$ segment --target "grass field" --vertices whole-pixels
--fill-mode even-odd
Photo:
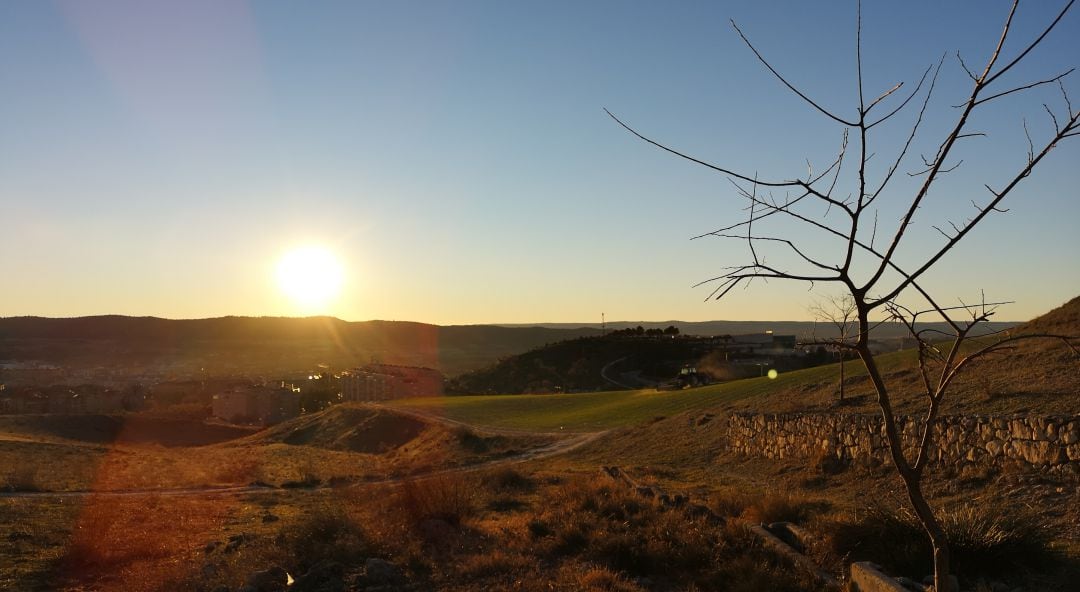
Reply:
[[[394,400],[388,405],[425,412],[476,425],[539,431],[594,431],[639,424],[685,412],[713,409],[740,410],[771,413],[814,412],[879,413],[876,397],[861,360],[847,361],[845,379],[847,402],[837,405],[838,364],[834,364],[780,374],[776,379],[762,378],[747,379],[679,391],[616,391],[568,394],[455,396]],[[1080,406],[1080,356],[1054,340],[1031,340],[1009,351],[1007,356],[986,358],[969,366],[952,385],[944,400],[942,413],[975,413],[1008,415],[1013,413],[1074,414]],[[890,389],[894,409],[898,414],[924,413],[925,403],[914,350],[907,350],[878,356],[878,365]],[[985,345],[987,340],[971,340],[966,351]]]
[[[762,378],[744,380],[679,391],[615,391],[591,393],[535,395],[498,395],[422,398],[393,401],[390,405],[433,413],[466,423],[504,428],[545,431],[593,431],[642,423],[661,416],[665,417],[691,410],[700,410],[789,389],[803,384],[829,381],[835,374],[835,368],[829,366],[802,370],[780,375],[776,379]]]

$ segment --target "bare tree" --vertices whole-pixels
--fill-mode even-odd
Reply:
[[[926,68],[910,93],[901,94],[902,81],[868,100],[863,83],[861,5],[857,11],[855,52],[858,108],[848,116],[824,107],[778,72],[732,21],[736,33],[766,69],[791,92],[842,129],[839,152],[822,171],[793,177],[764,177],[704,161],[643,136],[608,111],[613,119],[641,140],[726,176],[748,205],[746,218],[703,235],[742,241],[748,246],[747,260],[702,283],[716,286],[708,298],[722,298],[735,288],[762,278],[839,287],[854,303],[856,333],[846,340],[831,342],[860,356],[876,392],[890,455],[914,511],[932,543],[935,591],[949,592],[949,545],[945,532],[923,493],[923,477],[929,462],[936,421],[944,395],[962,370],[975,360],[1012,347],[1017,341],[1047,335],[1009,335],[973,349],[964,345],[975,326],[988,320],[999,302],[945,306],[922,285],[925,274],[990,215],[1002,212],[1001,203],[1062,141],[1080,134],[1080,112],[1074,111],[1062,81],[1073,70],[1007,87],[1005,75],[1016,70],[1058,25],[1074,3],[1070,0],[1038,34],[1009,56],[1003,54],[1019,0],[1014,1],[984,67],[973,71],[957,53],[957,61],[972,83],[969,95],[957,108],[953,124],[927,131],[922,128],[945,57]],[[1041,105],[1048,120],[1046,136],[1035,142],[1025,125],[1027,156],[1010,170],[997,169],[1002,175],[997,188],[982,184],[988,194],[981,203],[972,200],[971,216],[960,223],[944,220],[931,225],[943,239],[913,264],[897,256],[901,246],[914,241],[925,250],[927,238],[908,233],[918,212],[941,195],[931,197],[931,188],[964,162],[957,155],[985,132],[970,128],[974,114],[1026,91],[1047,86],[1060,88],[1060,106]],[[869,348],[869,334],[875,322],[902,321],[919,344],[919,360],[927,407],[917,446],[904,450],[893,410],[893,393]],[[898,172],[911,166],[914,141],[936,133],[943,134],[929,144],[937,148],[916,162],[910,196],[900,202],[903,213],[888,243],[878,246],[878,202],[893,199]],[[901,113],[912,113],[912,122],[884,167],[872,162],[871,137]],[[831,255],[822,256],[817,245],[774,228],[781,219],[800,225],[807,231],[835,241]],[[915,324],[928,316],[944,322],[951,332],[934,336]],[[850,168],[841,184],[841,169]]]
[[[845,364],[847,356],[850,350],[851,338],[854,332],[857,309],[855,301],[850,294],[840,293],[816,302],[809,307],[809,311],[816,320],[829,323],[837,330],[838,334],[836,338],[825,339],[823,344],[836,354],[839,360],[839,370],[838,391],[839,403],[843,405],[845,398]],[[818,342],[815,337],[814,342]]]

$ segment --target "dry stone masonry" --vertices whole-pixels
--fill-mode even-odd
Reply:
[[[1064,416],[995,416],[971,415],[939,417],[930,451],[931,461],[944,465],[961,466],[968,464],[987,466],[1017,464],[1049,472],[1080,474],[1080,415]],[[874,464],[890,462],[883,419],[879,416],[850,414],[730,414],[725,421],[729,450],[744,454],[778,459],[793,458],[834,458],[842,462]],[[922,430],[923,420],[910,417],[896,417],[903,447],[912,456]]]

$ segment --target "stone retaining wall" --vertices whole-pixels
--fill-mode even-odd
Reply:
[[[940,416],[935,431],[935,438],[930,449],[931,460],[938,464],[960,466],[965,464],[988,465],[1019,463],[1044,470],[1080,473],[1080,415],[1064,416],[973,416]],[[842,461],[873,464],[890,462],[882,416],[846,414],[731,414],[725,421],[729,449],[740,453],[771,458],[835,458]],[[921,432],[923,421],[910,417],[897,417],[903,445],[911,458]]]

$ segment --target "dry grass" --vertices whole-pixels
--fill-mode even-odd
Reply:
[[[82,505],[73,527],[70,540],[54,574],[60,585],[92,583],[103,588],[118,587],[133,591],[154,591],[175,589],[176,584],[188,577],[191,564],[196,562],[204,541],[221,529],[227,508],[220,500],[170,499],[151,496],[127,499],[89,499]]]
[[[459,474],[451,473],[421,480],[405,480],[393,500],[392,506],[406,516],[411,524],[418,525],[427,520],[440,520],[454,527],[460,527],[465,519],[475,514],[478,506],[478,490],[472,477]]]
[[[580,571],[569,565],[562,576],[573,583],[577,589],[588,592],[644,592],[644,588],[630,581],[624,576],[603,567],[593,566],[586,566]]]
[[[19,463],[8,471],[0,481],[0,491],[15,492],[33,492],[44,491],[38,478],[39,472],[38,466],[25,463]]]
[[[553,487],[546,499],[547,504],[528,525],[532,545],[542,557],[562,558],[587,563],[631,579],[639,577],[669,581],[682,587],[695,586],[702,589],[726,587],[732,579],[760,577],[769,581],[769,590],[798,590],[804,587],[767,553],[759,549],[742,533],[716,527],[698,519],[690,519],[680,511],[667,511],[647,503],[614,484],[580,476]]]
[[[1061,567],[1062,561],[1050,547],[1050,533],[1040,518],[1022,509],[970,503],[955,505],[937,513],[949,539],[954,572],[971,583],[980,578],[1020,579]],[[874,505],[861,512],[856,520],[820,524],[819,528],[824,535],[824,553],[850,561],[868,560],[881,564],[894,573],[919,579],[931,571],[931,548],[924,530],[911,512]]]
[[[43,583],[47,575],[53,573],[58,562],[64,553],[78,509],[77,505],[61,500],[17,498],[13,499],[0,499],[0,571],[0,590],[23,590],[46,589]]]
[[[18,557],[39,556],[36,573],[8,572],[0,565],[0,588],[31,589],[44,585],[57,590],[110,589],[193,592],[223,585],[235,590],[251,572],[277,565],[298,577],[320,561],[335,561],[351,574],[369,557],[385,558],[398,566],[418,589],[475,591],[500,589],[639,592],[659,585],[665,589],[728,589],[737,582],[754,582],[761,590],[800,591],[812,589],[742,530],[717,527],[643,502],[588,475],[537,476],[515,468],[475,475],[452,474],[390,486],[313,491],[297,490],[251,496],[192,499],[157,497],[90,499],[67,515],[54,514],[47,523],[35,506],[12,510],[6,518],[0,505],[0,528],[38,516],[28,538],[69,529],[71,534],[58,538],[59,553],[48,559],[51,540],[27,540]],[[491,500],[514,500],[514,508],[492,507]],[[235,541],[235,552],[225,549]]]
[[[800,494],[771,492],[767,493],[756,492],[744,489],[725,488],[714,492],[709,497],[710,508],[719,515],[740,518],[753,522],[765,523],[782,522],[804,523],[811,518],[824,512],[830,505],[825,501],[811,499]]]

